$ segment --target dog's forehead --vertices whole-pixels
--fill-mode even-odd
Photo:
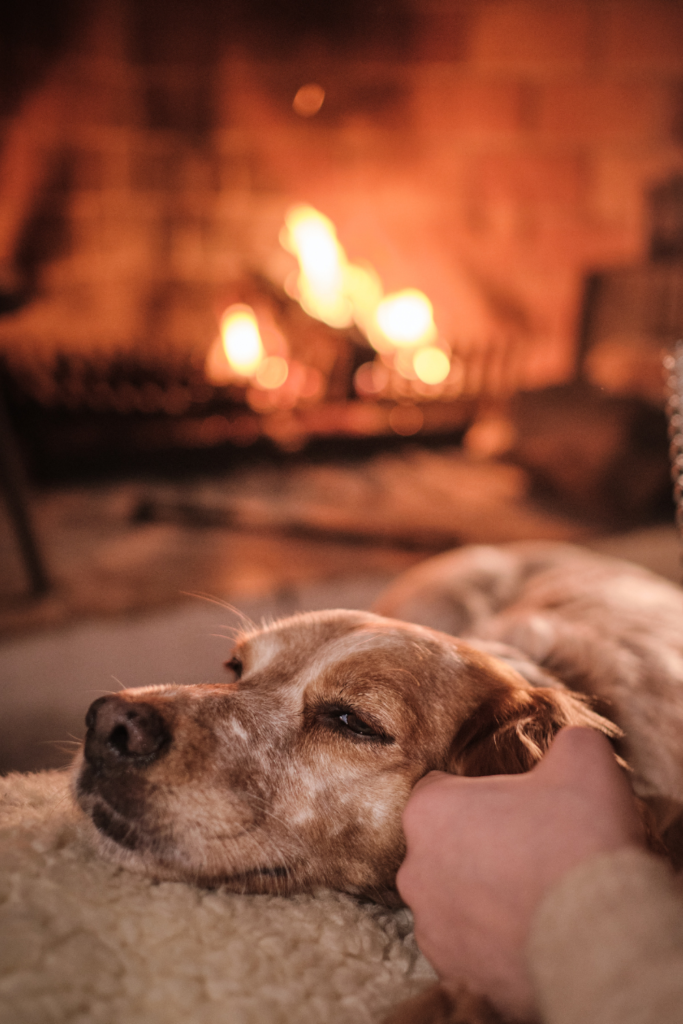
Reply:
[[[329,611],[295,616],[278,622],[245,638],[243,643],[250,673],[265,670],[273,663],[286,664],[296,672],[301,686],[325,676],[327,669],[352,663],[358,667],[364,663],[417,671],[434,660],[460,662],[463,658],[452,638],[441,637],[431,630],[364,612]]]
[[[329,643],[352,633],[365,623],[380,618],[369,613],[341,610],[331,610],[322,612],[302,613],[276,621],[243,635],[239,645],[248,656],[250,669],[258,670],[274,658],[286,655],[292,657],[313,654]]]

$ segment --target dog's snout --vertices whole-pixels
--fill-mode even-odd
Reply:
[[[85,746],[85,757],[91,763],[104,763],[108,766],[146,762],[155,759],[169,743],[170,732],[160,713],[151,704],[144,702],[131,702],[114,695],[100,698],[91,705],[86,716],[87,731]]]

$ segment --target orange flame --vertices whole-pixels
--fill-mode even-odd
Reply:
[[[375,316],[378,326],[384,337],[396,347],[414,347],[429,343],[436,339],[437,333],[433,318],[432,304],[423,292],[411,288],[385,297],[377,307]]]
[[[449,374],[451,367],[450,359],[446,352],[435,346],[427,346],[418,350],[413,357],[413,368],[417,377],[425,384],[436,385],[445,381]]]
[[[346,254],[338,241],[333,223],[320,212],[309,206],[300,205],[291,208],[285,216],[285,228],[281,234],[281,244],[298,258],[300,270],[297,282],[300,303],[309,314],[333,327],[348,327],[352,322],[352,306],[346,294],[345,285]]]
[[[372,267],[350,263],[338,238],[335,227],[330,219],[309,205],[302,204],[289,208],[285,216],[285,225],[280,235],[281,244],[298,258],[299,271],[294,289],[287,284],[287,289],[311,316],[337,328],[349,327],[354,321],[373,346],[406,379],[419,381],[426,385],[437,385],[445,381],[451,370],[450,349],[439,340],[431,302],[423,292],[410,288],[385,296],[380,277]],[[370,378],[359,377],[359,391],[368,394]]]
[[[256,371],[264,356],[264,350],[255,313],[251,307],[241,304],[235,304],[227,308],[220,319],[220,331],[223,347],[228,363],[239,376],[249,377]]]
[[[255,380],[258,385],[266,390],[275,390],[281,387],[286,381],[289,375],[289,366],[286,359],[280,356],[266,356],[255,371]]]
[[[232,305],[225,310],[220,319],[220,333],[208,353],[205,366],[206,377],[213,383],[217,385],[227,384],[236,378],[248,378],[257,373],[265,358],[265,352],[255,313],[250,306],[241,303]]]

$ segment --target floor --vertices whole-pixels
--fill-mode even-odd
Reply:
[[[53,587],[42,601],[26,600],[26,587],[9,524],[0,510],[0,635],[54,625],[96,614],[109,615],[163,606],[177,601],[183,591],[216,595],[270,593],[347,574],[351,566],[363,566],[365,572],[394,573],[428,554],[462,543],[537,537],[577,540],[591,534],[585,525],[535,503],[529,496],[526,474],[515,466],[466,459],[458,449],[429,450],[408,445],[403,451],[376,456],[362,462],[259,466],[218,477],[166,481],[145,479],[52,489],[33,496],[33,515]]]

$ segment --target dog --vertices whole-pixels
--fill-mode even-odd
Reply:
[[[649,820],[657,835],[679,827],[683,812],[683,589],[643,568],[569,544],[538,541],[467,547],[432,558],[399,577],[377,602],[376,611],[461,636],[477,644],[484,642],[492,654],[501,643],[500,653],[514,662],[532,685],[559,685],[591,697],[594,706],[619,727],[623,738],[614,744],[630,764],[633,788],[649,809]],[[677,834],[669,835],[672,858],[680,864],[683,852]]]
[[[405,853],[401,814],[413,785],[432,768],[469,776],[524,772],[541,758],[558,729],[566,725],[587,725],[608,735],[631,764],[635,791],[650,807],[656,832],[663,835],[680,817],[683,801],[683,591],[645,571],[564,544],[522,544],[466,548],[431,560],[404,575],[378,600],[376,613],[341,610],[302,614],[242,633],[228,662],[226,684],[146,687],[99,698],[88,709],[86,738],[73,773],[76,799],[89,818],[92,836],[103,854],[136,871],[240,892],[290,894],[327,887],[392,906],[400,905],[394,879]]]

